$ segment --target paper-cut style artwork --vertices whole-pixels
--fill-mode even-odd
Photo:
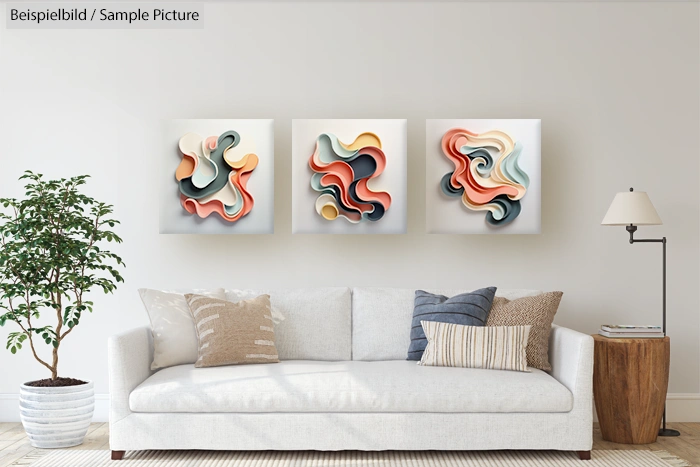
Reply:
[[[446,132],[442,139],[442,152],[454,165],[455,169],[443,176],[440,185],[443,193],[448,196],[461,198],[464,205],[472,211],[486,211],[485,221],[494,226],[504,226],[513,221],[521,212],[521,199],[526,195],[530,180],[518,163],[523,148],[522,144],[503,131],[495,130],[484,132],[479,134],[462,128],[453,128]]]
[[[541,119],[428,119],[426,123],[425,177],[426,183],[426,232],[434,234],[539,234],[541,230]]]
[[[388,192],[371,190],[367,185],[370,180],[380,176],[385,169],[387,163],[380,139],[376,134],[369,132],[361,133],[351,144],[342,143],[333,133],[323,133],[317,137],[314,153],[308,158],[308,163],[313,173],[311,177],[311,187],[319,194],[315,202],[316,212],[324,219],[330,221],[342,218],[354,224],[367,221],[372,222],[380,221],[391,205],[392,198]]]
[[[343,235],[404,234],[407,229],[407,190],[407,121],[403,119],[293,119],[292,127],[292,234],[339,234]]]
[[[182,160],[176,170],[175,177],[179,184],[180,201],[186,211],[204,218],[215,212],[227,222],[235,222],[245,216],[253,209],[254,199],[247,189],[248,180],[259,161],[255,153],[237,154],[235,149],[241,141],[241,137],[237,131],[227,131],[218,136],[203,137],[194,133],[188,133],[180,138],[178,146],[182,156]]]

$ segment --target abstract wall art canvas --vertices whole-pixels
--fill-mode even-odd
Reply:
[[[164,160],[160,201],[160,233],[211,234],[257,234],[274,233],[274,120],[239,120],[217,119],[213,120],[172,120],[163,122],[160,151]]]
[[[462,120],[435,119],[426,121],[426,225],[428,233],[463,234],[539,234],[541,222],[541,119],[466,119]]]
[[[292,120],[293,195],[292,220],[293,233],[366,234],[400,234],[406,232],[406,120]]]

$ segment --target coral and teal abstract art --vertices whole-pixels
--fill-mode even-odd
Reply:
[[[159,166],[168,168],[157,173],[158,184],[152,186],[158,188],[159,220],[159,232],[163,234],[224,235],[235,234],[274,234],[274,119],[173,119],[160,121],[158,154],[161,159]]]
[[[464,128],[452,128],[444,134],[441,145],[443,153],[454,165],[455,169],[442,177],[440,184],[441,190],[447,196],[460,198],[465,206],[472,211],[486,211],[485,221],[494,226],[504,226],[516,219],[522,210],[520,201],[526,194],[530,181],[528,176],[518,163],[523,149],[522,143],[514,140],[507,132],[498,130],[476,133]]]
[[[407,233],[407,121],[403,119],[293,119],[292,124],[292,233],[297,234],[347,234],[354,235]]]
[[[426,229],[428,233],[465,234],[540,234],[541,218],[541,181],[540,177],[541,155],[541,121],[537,119],[435,119],[426,121]]]
[[[354,224],[362,222],[375,222],[381,220],[391,205],[391,195],[383,191],[373,191],[367,186],[370,180],[380,176],[385,169],[387,162],[385,154],[382,150],[381,140],[376,134],[369,132],[361,133],[351,144],[345,144],[332,133],[323,133],[317,137],[314,151],[307,162],[313,173],[311,177],[311,188],[319,194],[315,203],[315,211],[324,219],[330,221],[342,218]]]
[[[250,213],[254,205],[254,199],[247,189],[247,182],[258,163],[258,155],[251,153],[234,155],[233,148],[237,147],[242,139],[238,132],[231,130],[223,133],[219,136],[202,137],[195,133],[188,133],[180,138],[178,146],[183,158],[174,175],[179,185],[181,205],[189,213],[205,218],[214,212],[227,222],[235,222]]]

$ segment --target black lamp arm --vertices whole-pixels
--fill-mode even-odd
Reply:
[[[635,239],[633,234],[637,231],[637,226],[631,224],[627,226],[626,225],[626,229],[629,233],[629,244],[638,243],[666,243],[667,241],[666,236],[659,239]]]

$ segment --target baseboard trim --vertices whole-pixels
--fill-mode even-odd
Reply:
[[[667,397],[667,421],[674,422],[700,422],[700,393],[670,393]]]
[[[0,394],[0,422],[19,422],[19,394]],[[92,420],[94,423],[107,422],[109,415],[109,394],[95,394],[95,412]]]
[[[672,422],[700,422],[700,393],[670,393],[667,397],[667,421]],[[20,421],[18,407],[18,394],[0,394],[0,422],[16,422]],[[93,422],[107,422],[109,414],[109,394],[95,394],[95,413],[93,417]]]
[[[667,396],[667,400],[700,400],[700,393],[669,393]]]

